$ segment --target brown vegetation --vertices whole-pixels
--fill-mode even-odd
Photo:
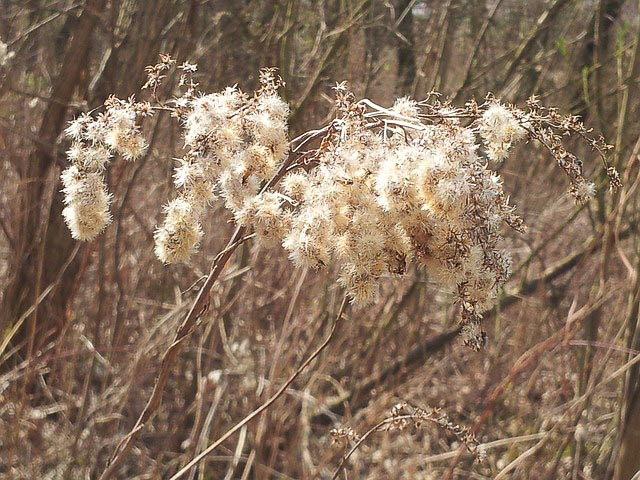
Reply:
[[[0,0],[0,38],[8,51],[0,65],[0,478],[171,478],[202,452],[209,453],[182,478],[343,478],[582,478],[628,480],[640,469],[640,325],[640,252],[638,245],[640,5],[626,1],[404,0],[242,1]],[[168,115],[155,115],[146,126],[147,151],[135,164],[118,160],[108,172],[114,222],[103,234],[88,244],[75,242],[63,222],[60,172],[67,166],[65,129],[72,118],[101,105],[112,92],[122,98],[140,92],[147,67],[163,52],[199,65],[195,77],[203,91],[212,92],[237,83],[246,92],[259,86],[259,69],[275,65],[286,83],[283,94],[290,103],[292,136],[325,125],[334,110],[331,86],[346,79],[357,96],[388,106],[401,94],[423,99],[435,88],[458,105],[491,92],[505,101],[523,105],[532,94],[566,114],[579,114],[614,147],[608,158],[621,174],[622,187],[612,194],[599,155],[578,139],[567,141],[599,188],[594,201],[576,206],[552,157],[539,143],[519,147],[500,168],[506,190],[530,229],[526,234],[504,231],[515,266],[496,307],[483,318],[489,344],[479,354],[463,346],[458,335],[459,312],[426,271],[413,268],[401,279],[382,279],[379,300],[365,308],[345,306],[334,268],[320,272],[294,267],[282,249],[267,249],[236,231],[222,204],[207,215],[207,233],[197,254],[186,263],[164,267],[153,255],[154,230],[162,221],[162,204],[174,196],[171,173],[184,141]],[[473,445],[467,427],[486,454],[481,464],[460,440]],[[161,87],[170,95],[179,78],[170,74]],[[227,263],[204,280],[211,264],[220,265]]]

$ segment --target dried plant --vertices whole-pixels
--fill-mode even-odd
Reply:
[[[152,112],[148,103],[137,103],[131,98],[124,101],[111,96],[104,104],[105,112],[94,118],[84,114],[72,122],[64,132],[73,142],[66,154],[71,164],[62,174],[66,207],[63,211],[63,216],[74,238],[81,240],[91,240],[101,233],[111,221],[109,210],[110,197],[103,174],[113,154],[117,154],[126,160],[134,161],[144,153],[146,145],[138,125],[140,118],[147,116]]]
[[[330,433],[334,444],[346,446],[351,445],[350,449],[344,454],[331,480],[337,479],[348,460],[357,449],[361,447],[370,436],[378,432],[403,431],[409,429],[418,430],[426,428],[430,425],[434,425],[452,435],[468,449],[479,462],[483,461],[485,454],[475,437],[468,428],[459,425],[451,421],[445,412],[438,408],[420,408],[403,401],[393,406],[386,417],[360,436],[356,434],[352,428],[342,427],[332,429]]]
[[[235,248],[251,237],[270,249],[280,243],[296,266],[320,269],[333,264],[340,266],[338,280],[354,304],[367,305],[375,300],[382,277],[405,275],[410,261],[427,270],[443,290],[449,292],[460,306],[464,343],[479,351],[487,338],[480,326],[483,313],[492,307],[511,270],[511,256],[506,249],[502,231],[504,224],[521,233],[526,229],[504,191],[502,178],[488,164],[505,161],[517,143],[536,141],[545,146],[569,178],[569,191],[580,204],[595,195],[596,186],[584,177],[580,160],[563,146],[564,136],[579,136],[601,156],[612,189],[621,185],[616,171],[606,163],[608,147],[601,137],[594,138],[576,117],[564,117],[532,98],[525,111],[488,96],[481,105],[472,100],[459,108],[441,100],[435,92],[422,102],[400,97],[391,108],[382,107],[367,99],[357,100],[344,82],[335,87],[335,117],[326,125],[289,140],[287,120],[290,108],[277,93],[283,82],[272,68],[260,72],[261,88],[249,96],[236,86],[211,94],[201,92],[193,77],[198,67],[187,62],[180,66],[179,95],[165,102],[158,97],[163,80],[177,62],[163,54],[160,63],[147,68],[148,78],[145,88],[151,90],[152,103],[109,98],[100,114],[79,116],[66,131],[72,142],[68,155],[71,164],[62,175],[66,207],[63,214],[74,238],[91,241],[112,221],[109,211],[110,196],[103,175],[114,155],[132,161],[145,154],[146,145],[142,131],[144,119],[159,111],[167,111],[181,123],[185,148],[172,176],[177,195],[164,206],[164,220],[154,233],[156,256],[164,263],[187,262],[205,234],[209,207],[221,197],[238,226],[226,249],[217,256],[202,289],[165,355],[152,395],[132,431],[121,441],[101,479],[112,475],[159,404],[172,360],[208,305],[208,294]],[[425,410],[402,404],[370,432],[432,422],[453,433],[474,451],[476,443],[466,430],[451,423],[439,410]],[[253,419],[264,406],[245,417]],[[216,441],[206,452],[220,444]]]
[[[15,56],[15,52],[11,51],[9,48],[9,46],[0,39],[0,68],[4,66]]]
[[[340,266],[339,282],[347,289],[354,303],[365,305],[375,300],[381,277],[403,275],[411,259],[428,271],[460,303],[465,343],[478,350],[486,337],[479,326],[483,313],[493,305],[498,292],[510,275],[511,260],[501,233],[503,223],[520,232],[526,228],[503,190],[501,177],[488,167],[488,161],[503,162],[517,143],[535,139],[547,148],[570,179],[570,192],[578,202],[585,202],[595,194],[595,185],[583,176],[581,161],[564,147],[562,139],[572,134],[583,138],[601,157],[614,189],[621,184],[616,171],[605,162],[609,147],[601,137],[593,138],[576,116],[562,117],[555,109],[543,107],[535,97],[529,100],[526,111],[499,102],[490,94],[481,106],[472,100],[460,109],[440,100],[435,92],[422,102],[399,98],[390,110],[365,99],[357,102],[345,83],[336,85],[336,118],[324,128],[310,131],[289,143],[287,121],[289,107],[276,93],[283,83],[272,68],[261,71],[261,88],[251,96],[233,86],[213,95],[200,92],[192,77],[198,67],[188,63],[180,65],[182,94],[163,104],[156,95],[163,78],[176,62],[165,54],[157,65],[148,67],[146,88],[152,88],[155,104],[110,98],[95,118],[85,114],[72,122],[66,132],[73,142],[67,154],[72,165],[62,175],[67,206],[63,214],[75,239],[91,240],[110,223],[109,197],[102,173],[114,154],[133,161],[144,153],[145,143],[140,128],[141,121],[158,109],[170,111],[182,124],[185,154],[178,161],[173,177],[178,195],[164,207],[165,220],[155,233],[155,253],[163,263],[186,262],[202,240],[207,208],[220,195],[238,224],[254,232],[258,240],[267,246],[282,244],[296,265],[320,269],[336,261]],[[302,149],[318,138],[320,142],[316,148]]]

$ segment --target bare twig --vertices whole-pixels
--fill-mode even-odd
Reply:
[[[340,462],[333,475],[331,480],[335,480],[339,474],[343,467],[346,462],[355,451],[374,433],[381,430],[387,425],[393,422],[395,420],[392,418],[385,418],[377,424],[371,428],[357,440],[353,447],[343,456]],[[402,419],[411,419],[410,415],[405,415]]]

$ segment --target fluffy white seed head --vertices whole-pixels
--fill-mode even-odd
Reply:
[[[395,100],[392,110],[400,116],[408,118],[417,119],[420,112],[420,109],[416,101],[408,97],[402,97]]]
[[[261,243],[266,246],[276,246],[281,242],[290,229],[291,225],[291,217],[287,212],[282,209],[282,205],[283,199],[281,195],[274,192],[265,192],[248,200],[243,208],[236,213],[236,221],[243,225],[252,227],[258,238]]]
[[[66,136],[71,138],[74,140],[79,140],[83,139],[86,131],[87,126],[89,123],[94,121],[88,114],[82,114],[70,122],[68,127],[66,128],[64,132]]]
[[[286,122],[290,112],[288,104],[282,100],[279,96],[270,94],[261,95],[258,102],[258,110],[267,113],[272,118],[281,122]]]
[[[255,175],[264,180],[268,180],[275,173],[277,166],[276,160],[270,150],[265,146],[261,144],[251,144],[242,152],[239,160],[244,166],[247,172]]]
[[[222,172],[219,179],[219,188],[222,196],[225,200],[225,204],[232,212],[236,212],[244,207],[246,201],[253,197],[258,193],[260,185],[259,179],[254,175],[245,176],[246,171],[244,171],[240,168],[230,168]]]
[[[109,210],[110,196],[107,191],[102,175],[98,173],[84,173],[75,166],[71,166],[64,171],[62,176],[64,199],[66,206],[63,211],[63,216],[74,238],[80,240],[91,240],[101,233],[111,221],[111,216]]]
[[[209,181],[202,179],[198,179],[192,183],[189,187],[183,190],[182,195],[185,200],[190,204],[193,210],[198,215],[198,219],[204,216],[206,209],[215,199],[214,186]]]
[[[333,235],[331,218],[329,210],[318,204],[317,208],[303,208],[292,220],[291,227],[283,240],[283,246],[289,253],[290,258],[297,266],[318,269],[329,264],[333,247],[332,240]]]
[[[238,114],[237,110],[240,108],[243,98],[239,90],[232,88],[228,88],[220,93],[204,95],[197,97],[190,102],[189,106],[191,109],[184,120],[185,134],[185,143],[188,145],[194,145],[199,137],[208,135],[212,133]]]
[[[308,175],[300,172],[292,172],[285,177],[281,182],[282,190],[292,199],[297,202],[300,202],[303,198],[306,192],[309,190],[311,183]]]
[[[76,204],[71,204],[64,208],[62,213],[64,220],[71,232],[73,238],[77,240],[86,241],[92,240],[101,233],[111,223],[112,218],[108,210],[108,204],[100,206],[96,204],[91,206]]]
[[[190,202],[183,198],[177,198],[170,202],[165,208],[165,219],[163,225],[157,229],[154,236],[155,242],[155,252],[157,257],[164,263],[174,263],[186,261],[197,247],[203,235],[203,232],[199,222],[197,212],[195,212]]]
[[[94,144],[86,145],[81,142],[74,142],[67,151],[67,157],[73,165],[77,165],[88,171],[96,171],[103,172],[111,160],[111,153],[103,144]]]
[[[110,129],[106,135],[105,142],[111,149],[122,156],[125,160],[132,161],[136,160],[143,155],[147,147],[147,145],[143,137],[135,127],[125,129],[117,126]]]
[[[483,114],[479,126],[479,132],[487,148],[487,155],[492,161],[501,162],[507,157],[510,147],[526,138],[526,131],[520,124],[512,111],[499,103],[495,101]]]
[[[596,192],[596,187],[594,183],[583,179],[580,179],[579,181],[571,185],[570,190],[573,195],[579,203],[583,203],[587,202],[595,196]]]

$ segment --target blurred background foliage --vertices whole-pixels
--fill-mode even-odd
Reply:
[[[117,162],[109,172],[115,221],[102,236],[88,244],[73,241],[62,220],[59,174],[66,164],[67,141],[61,134],[71,117],[101,105],[109,94],[143,98],[144,69],[162,53],[198,64],[197,80],[207,93],[235,84],[249,92],[257,85],[259,68],[275,65],[286,82],[284,95],[291,104],[291,135],[323,126],[333,115],[332,85],[346,79],[356,95],[386,106],[405,94],[421,100],[435,89],[458,105],[491,92],[504,101],[522,104],[533,94],[564,112],[577,114],[615,146],[611,156],[625,183],[620,192],[609,193],[598,156],[576,141],[587,174],[602,187],[593,203],[576,207],[550,156],[535,144],[522,146],[500,170],[511,198],[530,228],[527,234],[506,233],[514,259],[514,276],[485,322],[490,342],[481,354],[463,347],[457,336],[457,310],[423,270],[384,280],[378,303],[366,309],[351,309],[326,351],[277,403],[203,461],[188,478],[330,478],[345,449],[331,444],[330,429],[344,425],[362,433],[385,417],[396,401],[442,407],[455,422],[473,429],[488,455],[480,465],[445,432],[434,429],[374,434],[348,461],[348,478],[515,478],[630,479],[640,467],[640,373],[638,194],[640,42],[639,3],[627,0],[276,0],[0,0],[0,38],[14,54],[0,69],[0,478],[98,478],[117,442],[130,430],[149,396],[162,352],[167,348],[213,258],[229,239],[233,226],[221,205],[208,219],[206,240],[190,264],[165,267],[153,256],[153,230],[162,218],[161,205],[173,195],[171,173],[183,142],[169,116],[156,115],[147,126],[148,153],[136,163]],[[267,251],[249,242],[240,248],[213,293],[211,307],[172,370],[161,408],[147,426],[115,478],[167,478],[273,393],[325,336],[342,298],[333,273],[296,270],[280,250]],[[170,96],[177,79],[169,78],[162,94]]]

